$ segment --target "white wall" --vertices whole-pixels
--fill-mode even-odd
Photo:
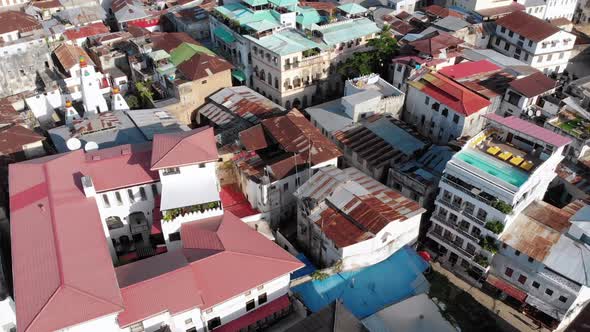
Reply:
[[[0,328],[5,327],[16,326],[15,304],[12,298],[8,296],[5,300],[0,302]]]
[[[87,321],[83,323],[69,327],[59,330],[61,332],[81,332],[94,331],[117,332],[120,330],[116,320],[118,314],[117,313]]]

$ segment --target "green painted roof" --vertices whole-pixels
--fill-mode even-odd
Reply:
[[[321,22],[322,18],[318,11],[313,8],[309,7],[298,7],[297,10],[298,14],[296,19],[297,23],[298,23],[305,27],[309,27],[313,24],[317,24]]]
[[[247,27],[258,32],[266,31],[280,26],[277,22],[273,21],[265,20],[261,20],[263,21],[252,22],[244,25]]]
[[[244,72],[238,69],[232,69],[232,76],[238,80],[242,82],[246,81],[246,76]]]
[[[268,1],[276,6],[281,7],[295,6],[298,4],[298,0],[270,0]]]
[[[268,1],[266,0],[244,0],[242,1],[252,6],[260,6],[268,4]]]
[[[236,41],[236,40],[232,33],[221,26],[218,26],[213,30],[213,34],[217,37],[225,42],[225,43],[230,44]]]
[[[319,31],[322,33],[324,42],[330,46],[334,46],[339,43],[346,42],[369,35],[370,34],[379,32],[380,30],[374,22],[366,18],[356,20],[352,20],[320,27]]]
[[[215,55],[215,53],[203,46],[183,42],[182,44],[181,44],[170,52],[170,62],[177,66],[193,57],[196,53],[203,53],[211,55]]]
[[[268,36],[257,39],[250,36],[245,36],[260,46],[280,55],[287,55],[315,48],[325,49],[324,44],[319,44],[305,37],[294,30],[284,30]]]
[[[366,12],[367,10],[366,8],[358,4],[354,3],[348,3],[339,6],[338,9],[350,14],[360,14]]]
[[[151,59],[155,61],[159,61],[163,59],[169,58],[171,56],[164,50],[158,50],[148,54],[148,55]]]

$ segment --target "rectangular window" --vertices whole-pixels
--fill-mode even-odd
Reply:
[[[206,164],[205,166],[205,163],[200,163],[199,166],[199,168],[205,168]]]
[[[288,184],[289,183],[284,183],[283,188],[284,191],[287,191],[289,187]]]
[[[553,294],[553,290],[552,290],[548,288],[546,288],[545,293],[550,296]]]
[[[172,242],[181,240],[180,232],[176,232],[174,233],[170,233],[169,236],[169,241]]]
[[[543,56],[539,56],[537,60],[538,64],[540,62],[542,62],[543,58]]]
[[[538,289],[540,286],[540,284],[538,282],[534,281],[533,280],[532,287],[533,287]]]
[[[515,256],[520,256],[520,253],[522,253],[518,250],[515,251]]]
[[[212,330],[221,325],[221,322],[220,317],[215,317],[207,322],[207,324],[208,330]]]
[[[506,29],[505,27],[501,27],[501,31],[500,29],[501,33],[505,33]]]
[[[249,311],[255,308],[255,301],[253,300],[251,300],[246,303],[246,311]]]
[[[127,192],[129,199],[130,202],[133,203],[135,202],[135,199],[132,189],[127,189]]]
[[[142,202],[143,201],[147,200],[147,197],[146,192],[144,187],[140,187],[139,190],[141,198]]]
[[[508,35],[509,37],[513,37],[514,33],[513,31],[509,31]]]
[[[548,54],[547,59],[547,61],[551,61],[552,59],[552,54]]]
[[[559,299],[560,302],[565,303],[566,303],[568,299],[566,298],[568,297],[560,296]]]
[[[560,52],[559,57],[559,59],[563,59],[564,57],[564,52]]]
[[[518,282],[524,285],[525,281],[526,283],[527,277],[521,274],[518,279]]]
[[[453,122],[457,124],[459,121],[459,117],[456,113],[453,117]]]
[[[449,116],[448,115],[448,110],[446,107],[444,110],[443,108],[442,115],[445,117]]]
[[[506,243],[502,243],[502,248],[504,249],[508,248],[507,247]]]
[[[501,39],[500,38],[496,38],[495,43],[496,46],[499,46],[501,41]]]
[[[510,48],[510,44],[508,43],[506,43],[504,47],[504,48],[507,52]]]
[[[531,40],[529,40],[528,45],[530,47],[532,47],[533,41]]]
[[[151,188],[152,194],[154,198],[158,196],[159,194],[158,189],[156,184],[151,184]]]
[[[268,294],[264,293],[258,296],[258,305],[259,305],[263,304],[267,302],[267,295]]]
[[[110,204],[109,199],[107,195],[108,194],[104,194],[102,195],[103,203],[104,207],[106,208],[110,208]]]
[[[428,105],[430,103],[430,99],[427,95],[425,98],[425,104]]]
[[[531,263],[535,260],[531,257],[529,257],[528,260],[529,263]]]
[[[117,205],[123,205],[122,197],[121,196],[120,192],[116,191],[118,192],[115,192],[116,202],[117,200]]]
[[[144,331],[144,327],[142,322],[140,322],[135,324],[131,326],[130,327],[130,332],[142,332]]]
[[[514,271],[511,268],[507,267],[505,271],[505,275],[509,277],[512,277]]]
[[[175,167],[171,168],[165,168],[162,172],[162,173],[164,176],[168,175],[179,174],[180,172],[179,168],[178,167]]]
[[[528,53],[525,53],[524,57],[524,61],[528,61],[529,56]]]

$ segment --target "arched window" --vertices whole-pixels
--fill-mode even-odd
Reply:
[[[299,99],[297,97],[293,102],[293,108],[297,108],[298,110],[301,106],[301,103]]]
[[[260,74],[259,78],[264,81],[266,77],[264,69],[263,68],[260,72]]]
[[[111,230],[119,228],[124,227],[120,217],[116,216],[111,216],[107,218],[106,217],[105,221],[109,230]]]
[[[267,76],[267,81],[270,86],[272,83],[272,77],[271,73],[268,73]]]
[[[302,106],[303,108],[307,107],[307,100],[308,100],[307,96],[303,96],[302,99]]]
[[[290,101],[286,101],[285,106],[285,107],[288,111],[289,109],[290,111],[291,105]]]

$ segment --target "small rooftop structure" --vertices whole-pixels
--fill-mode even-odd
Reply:
[[[324,308],[317,312],[312,314],[286,330],[286,332],[299,332],[303,331],[326,332],[369,332],[358,319],[338,300],[336,300]]]
[[[73,28],[74,29],[69,29],[64,32],[64,36],[69,40],[73,40],[74,41],[81,38],[85,38],[98,35],[109,33],[109,28],[101,22],[96,22],[98,23],[93,23],[85,26]]]
[[[560,29],[550,23],[521,11],[515,11],[497,20],[496,24],[516,33],[535,42],[539,42],[547,38],[560,31]]]
[[[515,12],[523,12],[527,9],[525,6],[515,1],[514,1],[508,5],[496,7],[483,9],[478,10],[477,13],[485,20],[496,19]]]
[[[151,169],[156,170],[166,168],[193,165],[217,160],[218,156],[213,134],[213,128],[209,127],[202,127],[191,131],[159,134],[155,135],[153,141],[153,151],[151,157]]]
[[[24,146],[45,140],[45,137],[29,129],[19,125],[9,126],[11,127],[0,128],[0,159],[7,157],[12,161],[17,161],[24,160],[25,156],[23,150]]]
[[[447,49],[456,47],[464,43],[464,41],[449,34],[445,32],[439,31],[435,31],[408,43],[408,45],[412,46],[415,50],[423,54],[433,56],[437,56],[443,52]]]
[[[463,14],[459,12],[446,8],[442,7],[438,5],[431,5],[429,6],[424,8],[424,12],[428,15],[430,15],[436,17],[444,18],[450,16],[459,18],[463,18]]]
[[[470,23],[466,21],[461,18],[453,16],[448,16],[434,22],[433,25],[438,28],[448,32],[454,32],[462,29],[467,27],[471,25]]]
[[[539,140],[556,147],[560,147],[571,143],[571,139],[560,135],[542,127],[536,125],[525,120],[523,120],[514,116],[505,117],[495,114],[488,114],[484,116],[497,125],[512,131],[516,131],[535,140]]]

